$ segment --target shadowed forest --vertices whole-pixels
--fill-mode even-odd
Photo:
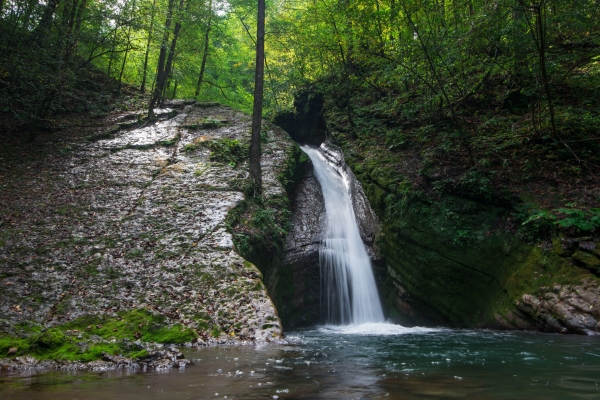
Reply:
[[[264,115],[271,118],[292,108],[294,95],[304,90],[324,97],[325,109],[337,116],[330,123],[357,140],[375,141],[393,151],[408,148],[422,158],[424,171],[434,164],[450,177],[463,176],[460,186],[473,179],[483,195],[490,195],[486,182],[497,188],[543,179],[552,187],[562,183],[565,202],[546,206],[583,205],[589,210],[599,199],[581,186],[596,186],[599,161],[600,83],[600,3],[596,0],[555,1],[497,0],[414,1],[410,0],[281,0],[267,2]],[[126,108],[133,95],[138,105],[153,102],[158,106],[168,98],[191,98],[216,101],[249,112],[253,100],[256,5],[254,1],[151,0],[100,1],[90,0],[2,0],[0,7],[0,93],[2,134],[32,142],[37,135],[60,130],[59,116],[73,113],[100,116],[116,108]],[[598,224],[598,213],[575,214],[582,228]]]

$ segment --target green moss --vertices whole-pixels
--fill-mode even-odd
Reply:
[[[221,334],[221,332],[218,326],[214,324],[211,330],[211,336],[214,338],[219,338]]]
[[[211,150],[210,156],[210,160],[214,162],[219,162],[228,164],[234,167],[246,160],[249,156],[249,145],[242,143],[236,139],[222,138],[223,139],[205,140],[188,144],[184,147],[184,151],[189,153],[195,151],[200,148],[206,148]]]
[[[85,316],[53,328],[42,330],[36,326],[20,326],[20,336],[0,335],[0,354],[6,354],[10,348],[15,347],[19,349],[16,355],[30,354],[40,359],[92,361],[101,358],[103,353],[118,354],[133,358],[139,358],[147,355],[140,347],[130,345],[134,341],[139,339],[144,342],[171,344],[179,344],[192,341],[196,336],[194,331],[179,324],[170,326],[164,316],[153,314],[146,310],[134,310],[119,313],[117,318],[109,318],[93,315]],[[107,342],[93,342],[88,347],[87,342],[94,337],[99,337]]]
[[[401,285],[408,292],[412,315],[420,317],[419,323],[445,324],[460,327],[492,326],[496,315],[507,315],[515,311],[515,300],[520,300],[523,294],[541,295],[544,287],[551,287],[555,281],[562,285],[580,284],[583,278],[597,279],[588,271],[566,260],[568,252],[543,250],[537,246],[541,240],[550,239],[555,232],[551,224],[540,221],[522,225],[535,211],[535,207],[524,205],[513,209],[501,199],[497,200],[489,182],[488,176],[473,172],[450,182],[441,182],[428,193],[417,187],[396,171],[397,160],[385,154],[385,150],[369,148],[362,149],[365,159],[351,154],[361,154],[348,148],[356,143],[347,143],[348,162],[360,181],[371,204],[384,226],[377,244],[387,264],[388,281],[381,293],[391,315],[406,316],[405,312],[397,308],[400,295],[395,285]],[[516,227],[516,232],[503,230],[503,224],[511,224]]]

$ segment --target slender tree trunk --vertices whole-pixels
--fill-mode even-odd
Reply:
[[[545,0],[542,0],[538,3],[531,6],[526,5],[524,0],[518,0],[523,9],[531,11],[534,15],[534,22],[535,26],[534,27],[527,16],[527,20],[530,28],[532,37],[537,48],[542,78],[542,89],[545,93],[547,98],[550,115],[552,135],[554,138],[559,139],[559,136],[556,130],[555,115],[552,95],[549,84],[546,61],[546,35],[543,18],[543,13],[545,5]],[[540,117],[542,109],[540,105]]]
[[[149,54],[153,29],[155,18],[155,12],[156,0],[153,0],[151,15],[151,20],[148,34],[147,43],[144,60],[142,79],[140,90],[141,94],[145,93],[145,88],[147,76],[147,70]]]
[[[252,127],[250,147],[249,170],[250,177],[254,184],[256,192],[262,193],[262,177],[260,161],[261,155],[261,130],[262,116],[263,96],[264,74],[264,38],[265,34],[264,30],[265,18],[265,0],[258,0],[256,53],[256,63]]]
[[[195,93],[195,97],[199,96],[201,87],[204,77],[205,70],[208,54],[210,33],[212,21],[212,0],[210,0],[209,5],[207,17],[207,26],[205,31],[204,40],[204,48],[200,71],[196,87]]]
[[[156,82],[151,99],[150,98],[148,117],[153,120],[154,116],[154,109],[162,91],[162,86],[166,78],[164,69],[167,55],[167,45],[170,34],[170,28],[172,17],[174,4],[174,0],[169,0],[165,24],[164,35],[161,44],[157,69]]]
[[[433,75],[436,80],[446,102],[449,110],[459,132],[461,141],[467,151],[470,160],[472,165],[475,165],[475,161],[472,152],[471,147],[468,142],[464,132],[459,122],[453,106],[446,91],[443,83],[439,75],[427,48],[408,10],[404,8],[405,13],[409,23],[413,28],[416,35],[420,43]]]
[[[173,63],[175,55],[176,46],[180,31],[181,27],[181,20],[183,13],[184,4],[185,0],[180,0],[178,12],[177,19],[174,30],[170,48],[167,59],[165,70],[165,78],[162,84],[162,87],[160,91],[160,95],[159,104],[163,105],[162,104],[164,100],[164,95],[166,87],[166,78],[170,77],[172,70]]]
[[[390,0],[390,42],[392,42],[396,39],[397,39],[395,35],[394,34],[396,27],[397,11],[396,0]]]
[[[178,86],[178,82],[179,81],[175,80],[174,86],[172,94],[172,98],[175,98],[176,96]]]
[[[107,69],[107,74],[110,78],[111,69],[112,71],[112,64],[114,60],[114,57],[116,49],[117,33],[121,25],[121,14],[119,14],[117,18],[116,25],[113,34],[111,49],[112,50],[110,54],[109,63]]]
[[[51,26],[55,11],[59,4],[61,0],[49,0],[45,8],[39,23],[35,29],[32,36],[40,45],[46,38],[48,32]]]
[[[130,47],[131,43],[131,37],[132,21],[133,21],[136,4],[136,0],[132,0],[132,5],[128,30],[127,35],[127,41],[126,48],[123,59],[119,76],[117,91],[120,92],[122,85],[122,79],[127,60]]]
[[[556,138],[558,137],[556,130],[555,117],[552,94],[550,89],[546,63],[546,34],[543,20],[544,0],[542,0],[536,8],[536,24],[538,29],[539,45],[539,56],[543,83],[547,98],[551,121],[552,136]]]

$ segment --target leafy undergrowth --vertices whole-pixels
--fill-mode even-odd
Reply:
[[[253,185],[249,180],[239,184],[246,196],[246,200],[228,213],[225,221],[233,238],[234,243],[240,255],[251,261],[262,270],[270,267],[274,259],[278,257],[284,246],[285,239],[291,227],[290,219],[291,215],[290,202],[288,195],[292,190],[301,173],[302,166],[309,160],[297,145],[293,145],[286,155],[286,161],[277,177],[287,192],[286,194],[267,196],[255,195]]]
[[[233,167],[235,167],[245,161],[249,156],[249,145],[236,139],[225,138],[209,140],[202,140],[202,137],[198,140],[185,146],[185,152],[192,152],[203,147],[211,150],[210,157],[209,155],[210,161],[226,163]]]
[[[197,337],[194,331],[178,324],[169,327],[164,316],[155,315],[142,309],[125,312],[120,312],[116,318],[111,318],[95,315],[85,316],[61,325],[46,329],[38,325],[21,324],[21,336],[0,335],[0,354],[15,357],[25,355],[31,355],[41,360],[78,361],[86,362],[101,359],[103,354],[120,355],[131,358],[143,358],[148,355],[143,343],[178,344],[189,342]]]

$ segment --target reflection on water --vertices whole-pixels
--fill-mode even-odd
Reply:
[[[371,327],[323,327],[319,329],[291,332],[288,336],[291,346],[229,347],[188,350],[185,354],[196,363],[184,371],[172,371],[164,373],[50,373],[31,376],[0,376],[0,398],[5,399],[214,399],[287,399],[310,398],[337,399],[452,399],[460,398],[493,399],[509,398],[528,399],[600,399],[600,338],[500,332],[410,329],[379,324]]]

